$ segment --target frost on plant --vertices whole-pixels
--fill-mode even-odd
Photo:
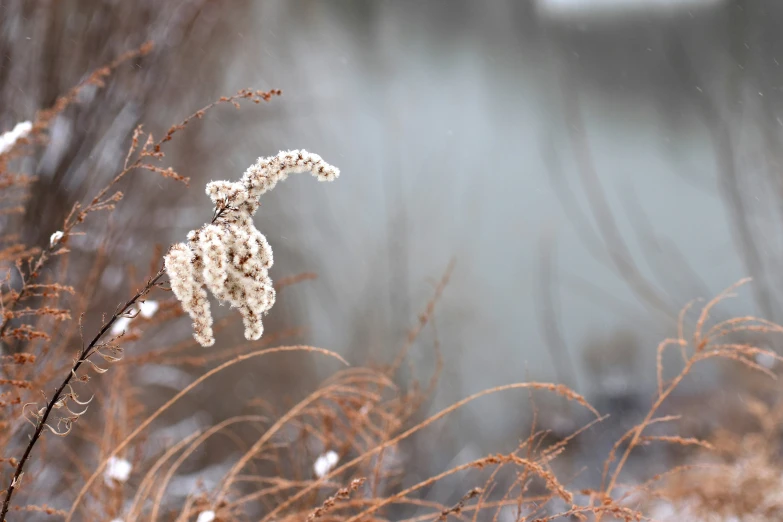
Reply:
[[[188,244],[180,243],[173,245],[165,257],[165,269],[171,281],[172,290],[192,319],[195,339],[204,347],[214,344],[211,313],[205,287],[219,300],[228,302],[242,314],[247,340],[258,340],[263,332],[262,317],[275,303],[275,291],[268,272],[273,263],[273,253],[265,237],[254,227],[253,216],[259,206],[259,198],[290,174],[308,172],[316,176],[319,181],[331,181],[339,177],[339,170],[323,161],[318,155],[302,150],[281,152],[273,157],[261,158],[247,169],[239,182],[214,181],[207,184],[205,191],[215,205],[215,216],[212,222],[188,234]]]

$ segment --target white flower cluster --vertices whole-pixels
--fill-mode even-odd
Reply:
[[[214,342],[211,312],[204,287],[208,288],[217,299],[228,302],[242,314],[247,340],[258,340],[263,332],[262,317],[275,303],[275,291],[268,272],[273,263],[273,253],[265,237],[254,227],[253,216],[259,206],[259,197],[292,173],[310,172],[321,181],[331,181],[339,177],[339,170],[323,161],[318,155],[302,150],[292,150],[259,160],[247,169],[240,182],[214,181],[207,184],[206,191],[216,207],[216,217],[213,222],[187,234],[189,244],[174,244],[165,258],[165,268],[170,279],[172,290],[193,321],[195,339],[203,346],[211,346]]]
[[[28,121],[17,123],[13,129],[2,134],[0,134],[0,155],[11,149],[19,139],[27,136],[33,127],[32,123]]]

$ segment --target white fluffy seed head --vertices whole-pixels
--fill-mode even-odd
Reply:
[[[224,200],[232,207],[238,207],[250,197],[248,191],[242,183],[236,183],[222,180],[210,182],[206,186],[206,193],[212,200],[215,205]]]
[[[263,334],[262,318],[275,303],[275,291],[268,271],[273,264],[273,252],[264,235],[255,228],[252,217],[259,205],[258,198],[292,173],[310,172],[321,181],[331,181],[339,177],[339,170],[323,161],[320,156],[301,150],[291,150],[266,158],[261,158],[247,169],[240,182],[214,181],[207,184],[206,191],[218,211],[213,222],[187,234],[188,244],[180,243],[173,246],[165,257],[165,269],[171,281],[171,289],[193,321],[194,337],[203,346],[213,345],[212,318],[204,286],[219,300],[226,301],[242,315],[247,340],[258,340]]]
[[[212,318],[206,293],[203,288],[202,278],[198,274],[193,253],[187,245],[180,243],[172,246],[164,260],[164,266],[171,282],[171,287],[173,292],[193,321],[195,339],[203,346],[211,346],[214,342],[212,327]]]
[[[252,197],[257,198],[264,193],[274,188],[278,181],[284,181],[289,174],[309,172],[320,181],[332,181],[339,176],[339,169],[324,162],[319,155],[310,153],[304,150],[292,150],[278,153],[275,157],[259,158],[257,162],[249,167],[243,176],[242,181]]]

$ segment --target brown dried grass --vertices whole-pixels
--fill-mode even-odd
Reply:
[[[190,340],[160,340],[152,334],[184,319],[176,301],[168,296],[159,267],[160,249],[153,249],[148,277],[135,277],[140,290],[122,305],[105,313],[91,342],[85,342],[82,319],[94,297],[106,251],[95,252],[93,268],[74,281],[68,269],[68,240],[79,234],[94,234],[88,223],[95,212],[112,212],[123,198],[117,187],[128,173],[139,168],[176,181],[186,180],[171,167],[159,167],[167,145],[187,124],[218,104],[268,101],[281,92],[244,90],[221,99],[167,130],[158,141],[137,127],[121,169],[99,193],[74,206],[62,225],[40,224],[62,232],[61,240],[44,246],[24,244],[9,219],[1,233],[0,266],[3,271],[0,335],[13,352],[0,358],[0,425],[0,476],[6,484],[1,521],[7,512],[75,520],[192,520],[202,511],[214,511],[217,520],[311,520],[355,522],[369,520],[496,520],[511,513],[515,520],[646,520],[651,505],[662,500],[700,516],[721,515],[773,521],[783,515],[783,501],[779,500],[781,464],[773,439],[780,437],[781,400],[747,400],[747,407],[759,428],[739,433],[718,430],[710,440],[676,434],[650,433],[649,428],[679,423],[683,417],[660,413],[698,362],[724,360],[773,380],[777,373],[757,362],[759,355],[781,360],[774,351],[755,346],[742,337],[779,334],[783,328],[760,318],[742,317],[710,323],[711,311],[745,281],[730,287],[699,309],[693,331],[686,334],[686,317],[694,305],[685,306],[679,316],[676,337],[664,340],[657,348],[657,390],[643,419],[616,441],[606,458],[600,483],[578,492],[557,474],[553,463],[564,455],[575,438],[605,418],[585,398],[564,385],[533,382],[511,383],[475,393],[421,420],[417,419],[435,389],[440,363],[423,389],[418,378],[403,388],[398,383],[400,370],[424,329],[432,323],[434,311],[451,275],[451,265],[394,360],[388,366],[343,368],[283,412],[258,397],[247,397],[247,412],[201,428],[160,450],[149,443],[158,421],[216,375],[252,359],[288,352],[323,355],[347,364],[339,355],[324,349],[300,345],[268,346],[296,334],[296,330],[268,334],[264,341],[217,348],[205,354]],[[501,393],[527,393],[537,414],[532,392],[548,392],[580,406],[595,419],[557,443],[546,442],[548,433],[533,426],[513,451],[486,455],[425,478],[408,481],[399,448],[469,404]],[[637,485],[622,485],[623,471],[637,449],[653,443],[687,448],[689,462]],[[36,153],[35,141],[44,141],[50,120],[78,96],[82,83],[37,117],[31,138],[0,158],[0,182],[21,194],[30,189],[31,177],[10,170],[17,160]],[[192,488],[182,497],[171,493],[172,484],[215,437],[227,437],[231,447],[216,487]],[[133,380],[153,365],[197,368],[200,375],[154,409],[139,399]],[[128,335],[112,336],[109,330],[118,319],[132,313],[137,302],[155,296],[161,305],[153,318],[136,317]],[[438,502],[421,496],[434,485],[453,475],[464,479],[457,503]],[[99,481],[111,459],[122,457],[132,463],[133,480],[125,484],[109,480]],[[140,58],[151,49],[145,45],[87,77],[86,85],[103,86],[119,64]],[[312,463],[328,450],[337,453],[339,463],[322,476],[315,476]],[[665,375],[663,361],[669,347],[676,347],[681,369],[672,377]],[[313,278],[309,273],[281,280],[279,288]],[[51,497],[69,497],[69,504],[50,508]],[[0,200],[4,214],[17,212],[9,201]],[[94,396],[81,401],[73,385]],[[89,421],[76,424],[84,415],[89,402]],[[61,382],[53,396],[42,392]],[[224,320],[215,325],[220,331],[233,321]],[[434,356],[441,361],[437,341]],[[94,378],[106,372],[112,379]],[[50,435],[69,436],[55,441]]]

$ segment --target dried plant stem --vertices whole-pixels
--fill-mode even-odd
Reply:
[[[5,313],[0,321],[0,340],[4,336],[11,321],[14,316],[13,313],[19,302],[27,296],[27,292],[30,288],[28,283],[37,277],[43,267],[50,257],[54,249],[55,245],[52,245],[40,254],[28,276],[28,280],[23,282],[22,288],[19,291],[4,307]]]
[[[619,461],[610,479],[609,483],[604,491],[604,495],[608,498],[611,494],[622,470],[633,449],[639,445],[643,431],[652,423],[654,415],[671,393],[678,387],[680,383],[690,371],[696,359],[689,359],[682,370],[658,396],[642,422],[638,424],[631,439]]]
[[[26,448],[16,467],[15,471],[5,495],[0,513],[0,522],[5,522],[5,517],[8,511],[13,494],[24,471],[24,467],[30,456],[34,447],[40,438],[50,414],[60,400],[65,389],[70,383],[83,363],[88,362],[89,357],[94,353],[95,348],[105,333],[112,327],[116,320],[131,309],[139,299],[146,295],[159,281],[164,274],[164,270],[162,269],[145,283],[144,287],[140,290],[108,319],[99,331],[87,346],[83,348],[70,370],[47,404],[37,423],[36,428],[28,443]]]
[[[741,324],[745,319],[723,321],[705,330],[710,314],[719,302],[734,295],[733,291],[748,280],[742,280],[728,288],[706,303],[699,315],[691,340],[693,349],[689,357],[686,352],[686,342],[684,330],[684,316],[692,304],[687,304],[679,315],[678,326],[678,338],[665,341],[659,345],[657,368],[658,395],[643,420],[624,436],[615,443],[604,465],[601,489],[597,500],[604,503],[603,507],[608,506],[620,475],[633,450],[646,441],[655,440],[686,445],[697,444],[709,448],[707,443],[696,439],[677,437],[644,437],[643,432],[654,423],[676,420],[676,416],[654,417],[664,402],[676,389],[699,361],[716,357],[732,360],[741,363],[754,370],[775,377],[770,371],[748,358],[760,353],[770,356],[777,360],[781,357],[774,352],[739,343],[730,343],[720,342],[721,338],[732,332],[738,332],[745,329]],[[680,345],[684,362],[683,366],[679,373],[664,388],[662,354],[667,345]],[[609,468],[615,457],[615,453],[625,439],[629,441],[610,477]],[[780,331],[780,327],[761,320],[761,326],[768,332]],[[596,521],[600,522],[603,515],[603,511],[595,511]]]
[[[87,86],[102,86],[105,79],[122,64],[130,60],[146,55],[152,50],[153,46],[152,42],[147,42],[138,48],[122,54],[109,64],[98,69],[89,75],[87,79],[77,85],[64,95],[59,97],[51,108],[39,111],[34,122],[33,134],[37,134],[48,128],[54,117],[63,111],[76,100],[80,92]],[[27,277],[27,281],[23,281],[22,287],[9,303],[5,305],[5,313],[0,320],[0,340],[4,336],[14,316],[13,311],[20,301],[26,297],[29,289],[29,283],[40,275],[42,269],[55,252],[61,245],[56,242],[50,242],[47,248],[41,251],[34,265],[30,269]],[[72,220],[76,212],[72,212],[69,216],[62,231],[65,235],[81,220]],[[98,197],[93,200],[93,205],[98,202]],[[88,206],[84,211],[90,211]],[[108,187],[100,194],[102,195]]]
[[[83,348],[67,375],[47,404],[37,423],[36,428],[28,444],[22,457],[19,461],[5,496],[0,514],[0,522],[5,522],[5,516],[8,510],[13,493],[22,475],[24,466],[29,458],[33,448],[41,436],[49,416],[61,398],[63,393],[83,363],[88,362],[89,357],[93,354],[97,345],[106,332],[113,326],[117,319],[127,312],[158,283],[165,273],[165,267],[161,267],[157,273],[148,280],[144,287],[140,290],[111,316],[104,324],[89,344]],[[221,216],[223,211],[221,210],[216,212],[213,218],[213,222]]]
[[[149,416],[132,432],[121,442],[114,447],[110,453],[87,480],[77,495],[64,522],[71,521],[79,504],[88,490],[105,467],[109,458],[116,456],[140,433],[146,429],[151,423],[174,404],[200,384],[214,375],[229,367],[252,358],[277,353],[295,351],[304,351],[323,354],[336,359],[348,367],[348,362],[336,353],[325,349],[302,345],[296,345],[262,349],[238,356],[216,367],[202,375],[170,399]]]
[[[598,418],[600,414],[589,404],[585,398],[563,385],[556,385],[548,383],[527,382],[507,384],[481,391],[462,399],[403,432],[383,442],[372,449],[333,469],[321,479],[324,480],[331,480],[363,461],[375,455],[382,453],[385,449],[393,446],[466,405],[482,397],[499,393],[504,391],[521,389],[550,391],[580,404]],[[282,512],[297,501],[318,487],[318,482],[314,482],[286,499],[265,515],[261,522],[267,522],[275,519]],[[217,495],[217,504],[223,501],[228,492],[224,483],[223,489]]]
[[[146,142],[139,142],[142,135],[142,126],[137,127],[133,136],[132,144],[124,161],[122,170],[84,206],[78,203],[72,208],[63,225],[61,242],[51,242],[40,254],[34,265],[29,268],[27,279],[22,284],[22,288],[4,308],[4,313],[0,321],[0,339],[2,339],[14,316],[13,312],[18,303],[28,295],[29,283],[40,275],[41,270],[52,256],[56,255],[74,228],[81,224],[90,213],[102,210],[109,210],[123,197],[120,191],[108,196],[110,190],[122,180],[129,173],[136,170],[147,170],[187,184],[189,179],[179,175],[171,168],[164,168],[150,162],[158,161],[165,157],[162,148],[172,137],[177,132],[185,128],[192,120],[203,118],[207,111],[221,104],[230,103],[238,108],[240,100],[249,100],[257,104],[263,101],[268,101],[281,94],[280,90],[263,91],[247,89],[243,89],[231,96],[223,97],[197,111],[178,124],[171,126],[161,139],[154,141],[152,135],[148,133]],[[106,68],[101,69],[92,75],[90,80],[81,84],[74,89],[72,97],[85,85],[95,81],[96,73],[98,80],[125,61],[149,52],[151,45],[145,44],[139,50],[123,55]],[[51,116],[47,113],[39,115],[38,120],[47,125]]]

